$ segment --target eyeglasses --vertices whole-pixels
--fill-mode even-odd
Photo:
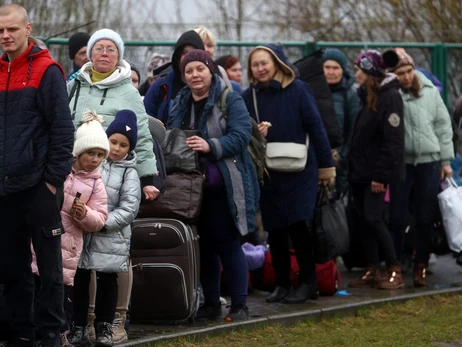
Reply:
[[[105,50],[108,55],[115,55],[119,52],[118,51],[116,48],[108,47],[102,47],[101,46],[93,48],[93,52],[94,52],[98,54],[102,54]]]

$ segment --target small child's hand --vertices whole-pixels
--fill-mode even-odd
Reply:
[[[75,216],[78,218],[80,218],[84,216],[86,209],[86,208],[85,204],[80,201],[77,201],[75,204]]]
[[[146,186],[144,187],[143,188],[143,192],[145,195],[146,200],[153,200],[157,197],[160,192],[155,186]]]

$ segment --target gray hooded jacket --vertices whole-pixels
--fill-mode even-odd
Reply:
[[[136,168],[136,155],[134,151],[130,151],[126,160],[111,162],[105,161],[101,167],[102,175],[102,179],[106,187],[108,199],[108,210],[109,214],[103,230],[99,232],[89,233],[85,235],[84,248],[81,255],[79,267],[81,268],[104,272],[128,272],[128,259],[130,247],[131,231],[130,225],[137,215],[141,198],[141,190],[139,177]]]

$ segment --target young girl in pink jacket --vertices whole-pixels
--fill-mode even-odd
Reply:
[[[101,177],[100,165],[109,153],[109,143],[106,134],[101,124],[102,118],[93,112],[85,112],[82,118],[81,124],[77,130],[73,153],[75,158],[73,164],[72,171],[68,176],[64,184],[64,202],[61,211],[62,222],[65,232],[61,239],[63,264],[64,284],[68,286],[74,286],[74,280],[83,246],[86,233],[99,231],[103,228],[108,216],[107,196],[105,187]]]
[[[103,119],[94,112],[87,112],[82,116],[81,124],[77,130],[73,152],[74,158],[72,170],[64,183],[64,200],[61,211],[61,215],[64,233],[61,237],[62,260],[66,302],[69,295],[69,291],[72,286],[78,285],[78,266],[80,257],[84,247],[84,241],[87,234],[101,230],[104,226],[108,216],[107,196],[105,186],[101,178],[100,164],[109,155],[109,144],[107,136],[101,124]],[[38,270],[34,251],[33,254],[32,271],[38,275]],[[38,276],[35,281],[40,281]],[[64,331],[69,327],[63,327]]]

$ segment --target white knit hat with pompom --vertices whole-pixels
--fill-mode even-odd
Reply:
[[[76,133],[76,140],[74,144],[73,154],[76,157],[80,156],[81,154],[90,149],[95,148],[103,149],[106,152],[105,157],[106,159],[109,154],[109,143],[107,135],[102,126],[103,118],[92,111],[88,111],[83,114],[81,121]]]

